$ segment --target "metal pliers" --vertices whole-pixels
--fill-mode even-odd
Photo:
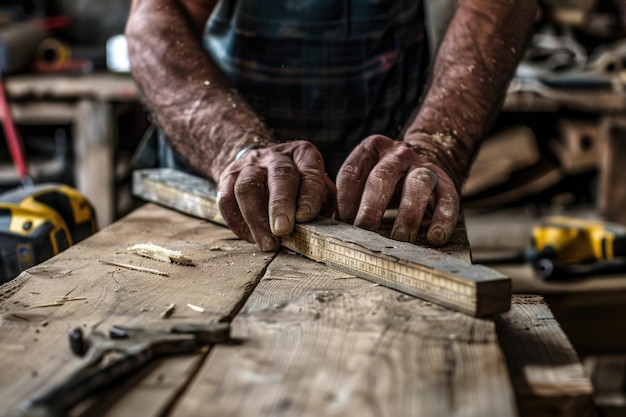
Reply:
[[[136,328],[113,326],[109,329],[109,337],[95,331],[89,338],[84,338],[80,328],[70,331],[70,347],[74,353],[84,357],[76,371],[60,383],[40,396],[22,403],[19,415],[26,417],[58,417],[66,415],[69,410],[94,392],[140,369],[156,358],[165,355],[189,353],[204,345],[223,343],[230,341],[230,323],[218,323],[206,325],[175,326],[168,331],[158,329]],[[103,365],[103,360],[107,355],[116,356]]]

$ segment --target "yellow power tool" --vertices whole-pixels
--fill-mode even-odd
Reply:
[[[13,279],[23,271],[57,254],[77,242],[98,231],[93,207],[81,193],[71,187],[60,184],[43,184],[35,186],[17,189],[0,195],[0,283]]]
[[[553,279],[626,269],[626,227],[618,224],[595,220],[563,216],[552,216],[544,219],[532,229],[531,246],[529,257],[540,277],[546,279]]]

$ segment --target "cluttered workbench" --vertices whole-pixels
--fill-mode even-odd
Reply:
[[[276,253],[260,253],[254,245],[239,240],[224,227],[153,204],[146,204],[103,230],[0,287],[0,415],[19,415],[24,409],[61,411],[61,415],[107,416],[272,415],[416,415],[447,416],[459,414],[481,416],[592,416],[591,385],[572,347],[541,297],[513,296],[510,311],[480,319],[372,283],[283,249]],[[66,409],[80,398],[63,391],[49,391],[82,365],[77,354],[92,346],[107,346],[104,334],[112,325],[144,329],[143,338],[127,329],[112,342],[125,349],[121,364],[132,366],[127,359],[150,358],[131,349],[159,356],[140,370],[82,400],[69,414]],[[178,263],[166,263],[132,253],[130,246],[149,242],[179,253]],[[462,224],[444,253],[469,263],[470,256]],[[87,386],[112,379],[111,368],[74,387],[72,393],[88,391]],[[141,344],[157,329],[163,344]],[[224,336],[224,323],[230,324],[229,341]],[[189,337],[180,344],[181,333]],[[167,355],[168,348],[180,352]]]

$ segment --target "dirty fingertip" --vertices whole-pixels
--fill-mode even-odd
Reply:
[[[426,236],[428,242],[434,246],[443,246],[447,242],[449,237],[448,233],[442,226],[438,225],[433,225],[429,230]]]
[[[296,214],[296,220],[299,222],[303,222],[308,221],[312,219],[312,210],[311,205],[307,203],[303,203],[298,206]]]
[[[259,244],[261,251],[268,252],[274,251],[278,249],[280,245],[278,240],[277,239],[270,236],[265,236],[267,237],[262,238]]]
[[[401,226],[394,226],[394,227],[391,232],[390,237],[395,240],[402,241],[410,241],[410,232],[408,228],[404,225],[399,225]]]

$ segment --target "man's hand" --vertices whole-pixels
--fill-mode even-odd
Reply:
[[[414,139],[410,142],[393,140],[381,135],[374,135],[364,140],[351,154],[341,168],[337,179],[338,201],[338,213],[341,220],[369,230],[376,230],[379,226],[385,211],[396,193],[400,193],[399,209],[391,234],[391,238],[403,241],[415,242],[425,213],[430,201],[434,202],[434,212],[430,228],[427,233],[427,239],[432,245],[440,246],[446,243],[453,231],[459,216],[459,194],[454,176],[456,171],[445,157],[443,152],[430,137],[424,137],[422,141]]]
[[[248,151],[242,158],[229,164],[221,175],[218,184],[218,196],[221,213],[231,230],[240,237],[251,242],[256,242],[261,250],[266,251],[276,250],[279,246],[279,237],[291,234],[297,222],[305,222],[313,220],[322,212],[326,215],[332,215],[335,203],[335,187],[325,173],[323,159],[320,153],[311,143],[304,141],[294,141]]]
[[[436,55],[429,87],[414,118],[408,122],[401,143],[379,135],[368,137],[352,152],[340,170],[337,180],[339,219],[373,231],[378,228],[384,212],[396,192],[401,194],[398,216],[393,227],[391,237],[399,240],[414,241],[431,198],[435,207],[432,222],[426,236],[431,245],[441,246],[448,240],[457,222],[459,211],[459,193],[462,182],[480,142],[497,116],[509,81],[523,52],[530,35],[537,6],[536,0],[493,0],[486,8],[483,0],[458,0],[456,10]]]

